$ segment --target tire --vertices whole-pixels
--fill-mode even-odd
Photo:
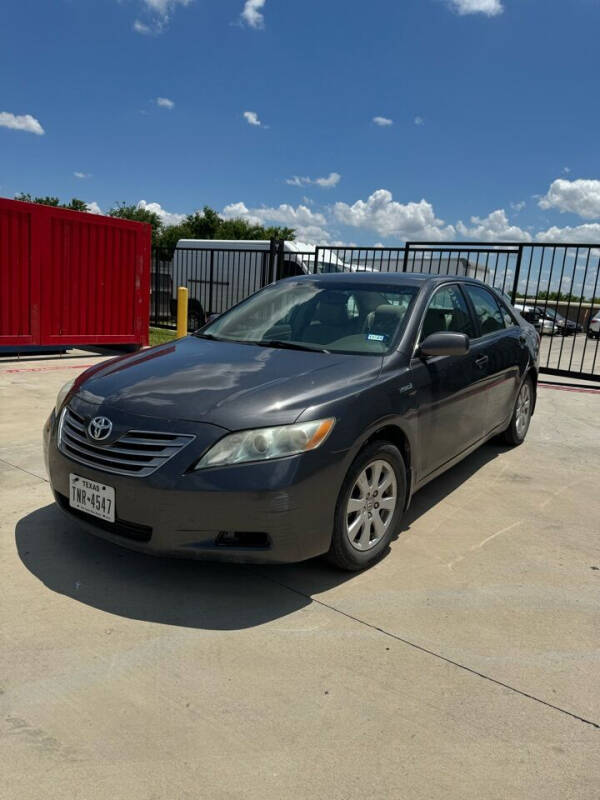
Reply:
[[[359,571],[373,565],[386,553],[390,543],[398,533],[404,510],[407,481],[405,463],[398,449],[386,441],[376,441],[364,448],[358,455],[348,471],[340,492],[336,507],[332,540],[328,556],[330,562],[341,569],[348,571]]]
[[[517,446],[523,443],[526,437],[530,424],[534,400],[534,389],[531,377],[527,376],[520,389],[518,394],[510,424],[504,432],[502,436],[504,442],[512,446]]]

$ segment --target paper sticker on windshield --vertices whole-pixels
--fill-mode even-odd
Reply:
[[[367,339],[370,341],[384,342],[386,337],[384,335],[372,334],[368,334]]]

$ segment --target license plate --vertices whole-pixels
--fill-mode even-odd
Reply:
[[[70,492],[69,505],[73,508],[109,522],[115,522],[115,491],[113,487],[70,473]]]

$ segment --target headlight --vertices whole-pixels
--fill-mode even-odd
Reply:
[[[335,418],[327,419],[270,428],[264,428],[234,433],[226,436],[214,445],[196,464],[195,469],[266,460],[289,456],[316,449],[325,441],[334,426]]]
[[[68,394],[72,388],[75,382],[75,378],[63,385],[59,391],[56,399],[55,408],[55,412],[58,417],[63,404]]]

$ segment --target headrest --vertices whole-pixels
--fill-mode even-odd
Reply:
[[[348,322],[347,299],[344,294],[336,292],[326,292],[319,296],[319,302],[314,318],[323,324],[334,325],[341,325]]]
[[[375,310],[375,319],[387,320],[394,319],[394,323],[404,316],[404,310],[400,306],[389,304],[385,304],[378,306]]]
[[[404,310],[398,306],[390,304],[385,304],[377,307],[373,313],[373,317],[371,326],[371,330],[375,333],[384,333],[388,335],[392,335],[404,315]]]

